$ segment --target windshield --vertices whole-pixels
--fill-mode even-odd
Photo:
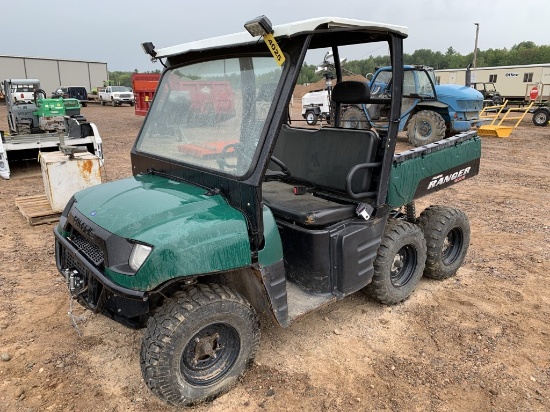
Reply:
[[[370,84],[371,94],[374,97],[383,94],[388,90],[389,90],[390,82],[392,78],[392,74],[391,69],[387,71],[380,71],[376,77],[371,80]]]
[[[130,91],[127,87],[123,86],[111,86],[112,92],[126,92]]]
[[[236,176],[243,176],[250,168],[281,74],[281,69],[271,56],[231,58],[205,62],[168,70],[163,76],[147,118],[136,144],[136,150],[177,162],[223,172]]]

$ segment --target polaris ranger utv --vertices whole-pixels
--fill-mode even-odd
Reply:
[[[273,27],[264,15],[246,23],[246,32],[160,49],[144,42],[144,50],[166,66],[153,101],[131,152],[133,177],[92,187],[73,195],[54,230],[57,267],[66,280],[70,294],[84,306],[130,326],[146,328],[141,349],[141,368],[145,382],[157,396],[174,405],[187,405],[210,399],[230,389],[257,352],[260,336],[258,312],[269,315],[283,328],[308,312],[362,289],[383,304],[395,304],[408,298],[422,275],[442,280],[455,274],[465,258],[471,234],[466,214],[452,207],[431,206],[416,217],[414,202],[418,197],[446,188],[478,173],[482,145],[473,131],[395,155],[403,82],[402,43],[407,34],[406,27],[340,18],[319,18]],[[331,49],[337,62],[341,48],[352,47],[377,51],[382,43],[391,55],[392,74],[391,97],[372,98],[364,82],[346,81],[337,63],[332,98],[336,115],[347,104],[390,103],[390,124],[386,133],[344,128],[336,121],[334,127],[296,127],[290,105],[294,87],[309,50],[319,54]],[[231,86],[230,102],[236,110],[231,117],[195,118],[201,114],[186,88],[189,82],[200,82],[202,93],[209,93],[210,85],[227,81]]]

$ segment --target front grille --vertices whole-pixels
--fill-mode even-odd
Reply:
[[[85,256],[97,267],[99,267],[103,264],[105,260],[103,251],[97,246],[91,243],[78,232],[73,230],[73,232],[70,239],[74,246]]]
[[[126,93],[124,94],[120,94],[120,97],[123,98],[128,98],[132,97],[132,94]]]
[[[479,120],[479,112],[466,112],[465,115],[465,119],[468,120]]]
[[[474,100],[459,100],[458,99],[457,104],[460,109],[464,111],[478,111],[482,110],[483,106],[483,102],[482,101]]]
[[[61,245],[61,257],[60,261],[62,269],[75,269],[81,274],[86,277],[88,277],[88,271],[83,263],[78,259],[66,250]]]

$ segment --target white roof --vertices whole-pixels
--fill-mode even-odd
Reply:
[[[387,29],[401,34],[406,37],[408,34],[408,27],[361,20],[333,17],[321,17],[275,26],[273,28],[275,37],[284,36],[291,36],[296,34],[315,30],[319,25],[326,24],[330,27],[354,27],[377,28]],[[158,49],[156,57],[160,58],[184,53],[193,50],[199,50],[216,47],[244,44],[258,41],[258,38],[252,36],[246,31],[243,32],[206,39],[169,47]]]

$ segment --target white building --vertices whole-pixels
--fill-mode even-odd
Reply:
[[[550,91],[550,63],[545,64],[538,64],[507,66],[485,67],[479,67],[471,70],[471,82],[493,82],[497,91],[505,98],[511,100],[515,100],[524,99],[529,96],[529,93],[535,85],[543,94],[547,101]],[[435,73],[439,84],[465,84],[465,78],[466,68],[461,69],[450,69],[436,70]]]
[[[0,82],[4,79],[20,79],[31,78],[40,80],[41,88],[49,95],[54,91],[61,86],[80,86],[85,87],[88,92],[104,84],[108,79],[107,63],[70,60],[13,56],[0,55]]]

